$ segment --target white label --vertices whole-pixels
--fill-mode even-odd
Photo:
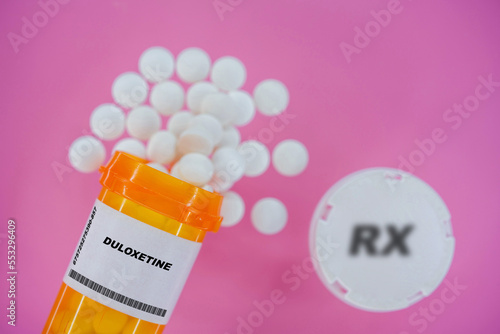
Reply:
[[[73,289],[96,301],[126,314],[143,320],[162,325],[167,323],[202,244],[181,238],[160,230],[119,212],[97,200],[88,221],[63,281]]]

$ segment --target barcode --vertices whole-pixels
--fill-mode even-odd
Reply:
[[[125,296],[109,289],[95,282],[75,271],[70,268],[69,276],[73,279],[96,292],[105,296],[118,302],[142,311],[155,315],[163,317],[166,315],[167,310],[144,303]]]

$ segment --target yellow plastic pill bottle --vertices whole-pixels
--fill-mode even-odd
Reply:
[[[96,201],[65,275],[63,282],[42,333],[47,334],[69,333],[74,334],[153,334],[162,332],[170,316],[199,251],[207,231],[217,232],[222,219],[219,213],[222,200],[221,196],[194,186],[148,166],[146,161],[122,152],[116,152],[108,164],[100,169],[102,189]]]

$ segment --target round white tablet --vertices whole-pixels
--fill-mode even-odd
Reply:
[[[288,213],[284,204],[279,199],[268,197],[260,200],[253,206],[251,213],[251,218],[253,226],[261,233],[269,235],[278,233],[285,227],[288,217]]]
[[[143,140],[147,140],[156,132],[160,130],[161,126],[161,118],[157,111],[152,108],[148,106],[143,105],[135,108],[130,111],[127,117],[126,124],[127,132],[133,137]]]
[[[194,84],[189,87],[187,91],[187,97],[186,97],[188,109],[195,113],[200,113],[203,99],[209,94],[218,92],[218,89],[211,83],[206,81],[202,81]]]
[[[302,143],[296,140],[291,139],[280,142],[274,149],[272,155],[272,160],[274,168],[281,174],[285,176],[295,176],[303,172],[307,166],[309,159],[308,150]]]
[[[217,146],[218,147],[227,147],[236,148],[239,144],[241,140],[241,136],[239,131],[234,127],[230,126],[223,130],[223,132],[222,137],[220,141]]]
[[[240,222],[244,215],[245,211],[245,203],[240,195],[233,191],[229,191],[222,194],[223,195],[223,199],[220,211],[220,214],[223,218],[221,226],[228,227],[233,226]]]
[[[226,179],[233,184],[242,178],[245,172],[245,166],[246,162],[244,158],[236,149],[227,147],[223,147],[216,150],[212,156],[212,161],[214,166],[215,174],[218,178],[222,179]]]
[[[188,127],[194,127],[199,126],[203,127],[211,133],[212,137],[212,142],[216,145],[221,141],[223,134],[223,129],[221,123],[214,116],[207,114],[202,114],[200,115],[196,115],[189,123]]]
[[[149,81],[153,83],[157,83],[166,80],[171,77],[174,72],[174,57],[170,51],[162,47],[151,47],[143,52],[139,60],[139,69],[142,75]]]
[[[113,104],[107,103],[102,104],[93,110],[90,119],[90,126],[91,130],[95,135],[101,139],[106,140],[112,140],[116,139],[122,135],[125,129],[125,116],[124,112],[120,108]]]
[[[168,131],[172,132],[174,135],[179,136],[182,132],[186,130],[190,122],[193,118],[194,116],[191,112],[187,111],[179,111],[171,116],[168,120],[167,123],[167,127]]]
[[[234,184],[231,180],[230,176],[227,173],[223,171],[214,171],[214,174],[212,178],[208,183],[208,185],[212,187],[216,192],[221,193],[225,192],[231,189]]]
[[[103,144],[97,139],[91,136],[82,136],[73,141],[69,149],[68,156],[70,162],[73,167],[80,172],[89,173],[97,170],[103,164],[106,155],[106,151]]]
[[[175,135],[168,131],[159,131],[152,135],[148,142],[147,147],[147,156],[149,160],[162,164],[169,164],[175,159],[176,155],[176,147],[177,139]]]
[[[137,106],[141,104],[146,100],[148,93],[149,88],[145,80],[138,74],[134,72],[127,72],[118,76],[114,81],[112,85],[112,95],[115,102],[121,106],[127,108],[132,108]]]
[[[174,81],[167,81],[155,85],[152,89],[150,97],[150,102],[151,106],[157,110],[160,114],[165,115],[171,115],[175,113],[181,109],[184,104],[184,92],[182,86],[178,83]]]
[[[186,82],[191,83],[203,80],[208,76],[210,70],[211,60],[208,54],[203,50],[199,48],[194,47],[183,50],[178,56],[176,65],[177,73],[180,79]]]
[[[212,67],[211,76],[211,81],[220,89],[227,91],[236,90],[240,88],[244,83],[246,79],[246,70],[244,64],[238,59],[234,57],[229,56],[225,56],[216,60]]]
[[[212,134],[207,130],[204,127],[199,126],[195,127],[190,127],[180,134],[177,145],[178,152],[182,155],[189,153],[200,153],[206,155],[208,155],[212,153],[214,146],[212,139]]]
[[[170,170],[170,175],[177,178],[181,180],[183,180],[179,172],[180,165],[179,164],[179,163],[177,163],[173,165]]]
[[[238,147],[238,152],[245,158],[246,164],[246,168],[245,175],[250,177],[254,177],[258,176],[262,174],[268,169],[270,162],[270,155],[269,151],[266,146],[258,141],[254,140],[249,140],[241,143]]]
[[[124,138],[116,143],[112,150],[112,154],[113,156],[116,151],[122,151],[143,159],[146,159],[146,148],[144,144],[139,140],[134,138]]]
[[[411,174],[391,168],[372,168],[359,171],[343,178],[329,189],[316,208],[311,222],[310,237],[310,248],[311,256],[318,265],[316,269],[323,283],[335,296],[352,306],[365,310],[380,312],[404,309],[432,293],[441,283],[449,269],[453,255],[455,242],[452,231],[450,214],[443,200],[428,184]],[[432,300],[428,305],[433,307]]]
[[[285,85],[280,81],[272,79],[268,79],[259,83],[255,88],[253,93],[255,102],[258,110],[263,114],[268,116],[277,115],[281,113],[287,108],[289,101],[289,93]]]
[[[217,93],[212,93],[205,96],[202,102],[201,108],[201,112],[204,113],[209,114],[217,118],[221,124],[225,126],[230,124],[233,120],[235,116],[235,112],[236,106],[234,101],[227,94],[220,92],[215,92]]]
[[[202,154],[198,153],[190,153],[183,156],[178,162],[179,166],[179,173],[182,179],[196,186],[202,186],[209,182],[213,175],[214,171],[212,163],[208,157]]]
[[[203,189],[210,192],[214,192],[214,191],[213,187],[208,184],[207,184],[201,188]]]
[[[232,91],[227,94],[232,98],[235,103],[235,116],[232,123],[237,126],[242,126],[246,125],[251,122],[255,115],[255,107],[254,102],[252,96],[245,91],[237,90],[239,91]]]
[[[147,165],[155,169],[168,174],[168,169],[167,171],[166,167],[161,164],[154,162],[149,162],[151,163],[147,163]]]

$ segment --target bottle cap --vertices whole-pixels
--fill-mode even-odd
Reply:
[[[371,311],[392,311],[405,308],[433,292],[444,278],[451,264],[454,250],[454,240],[451,227],[450,213],[440,196],[427,184],[415,176],[399,170],[388,168],[375,168],[358,171],[344,178],[330,188],[321,200],[316,209],[312,220],[310,234],[310,246],[312,257],[317,263],[317,271],[324,284],[332,293],[345,302],[358,308]]]

